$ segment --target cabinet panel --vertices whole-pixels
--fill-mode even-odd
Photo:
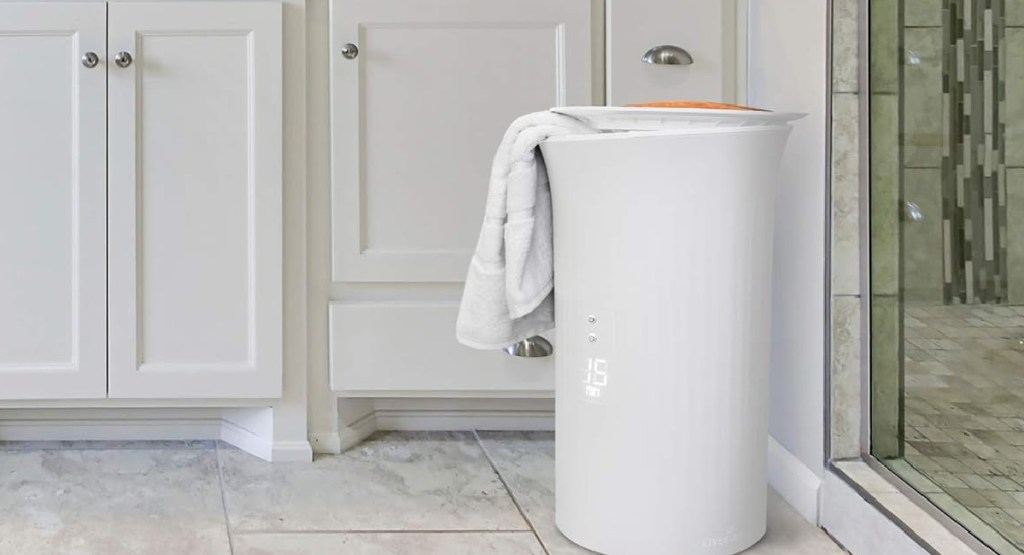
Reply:
[[[204,3],[111,3],[109,36],[110,186],[110,393],[112,397],[274,397],[281,392],[282,340],[281,25],[279,4],[248,2]],[[119,52],[128,52],[134,60],[124,68],[114,60]]]
[[[331,372],[333,389],[347,396],[483,396],[549,397],[554,388],[554,368],[550,358],[533,359],[513,358],[500,351],[480,351],[457,344],[453,337],[458,304],[453,302],[425,302],[421,303],[335,303],[330,306]]]
[[[105,66],[101,63],[89,69],[80,60],[86,52],[95,52],[101,60],[105,54],[106,7],[104,3],[0,3],[0,399],[103,397],[106,391],[105,132]]]
[[[517,116],[559,104],[590,104],[590,0],[509,0],[495,3],[472,0],[337,0],[332,3],[332,163],[333,276],[335,281],[394,282],[462,282],[479,229],[493,153],[506,127]],[[345,43],[356,43],[361,53],[352,60],[338,54]]]

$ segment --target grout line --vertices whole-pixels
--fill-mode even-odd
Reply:
[[[842,544],[827,530],[823,528],[819,528],[827,537],[831,541],[838,547],[842,550],[842,552],[846,554],[852,553]]]
[[[479,435],[478,430],[474,429],[472,433],[477,443],[491,467],[508,494],[513,504],[523,519],[527,524],[540,545],[545,555],[550,555],[548,548],[540,537],[534,525],[523,509],[512,490],[498,468],[490,454],[484,445]]]
[[[224,516],[227,535],[229,543],[229,548],[231,555],[234,555],[235,551],[230,520],[228,513],[223,476],[219,442],[215,442],[214,446],[217,469],[218,481],[222,504],[222,509]]]

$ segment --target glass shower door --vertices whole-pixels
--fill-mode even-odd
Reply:
[[[871,452],[913,487],[999,553],[1021,553],[1024,548],[1024,0],[870,0],[871,138]]]

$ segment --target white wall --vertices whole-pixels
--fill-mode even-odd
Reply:
[[[771,433],[776,442],[793,456],[777,462],[773,484],[797,509],[808,506],[807,500],[816,501],[824,461],[825,329],[826,160],[827,104],[827,2],[820,0],[750,0],[747,104],[772,110],[805,112],[809,115],[795,124],[784,159],[776,213],[773,340],[770,423]],[[814,474],[819,480],[794,479]],[[804,515],[812,519],[817,516],[804,509]]]

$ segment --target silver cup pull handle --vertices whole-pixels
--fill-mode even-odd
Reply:
[[[122,68],[126,68],[130,66],[133,62],[133,58],[130,53],[125,51],[121,51],[116,54],[114,58],[116,65]]]
[[[553,347],[551,343],[541,336],[535,336],[521,340],[514,344],[505,347],[505,352],[511,356],[533,358],[546,357],[552,355],[553,351]]]
[[[650,64],[663,65],[690,65],[694,63],[694,59],[690,53],[684,49],[680,47],[672,45],[661,45],[650,48],[642,57],[642,62]]]

